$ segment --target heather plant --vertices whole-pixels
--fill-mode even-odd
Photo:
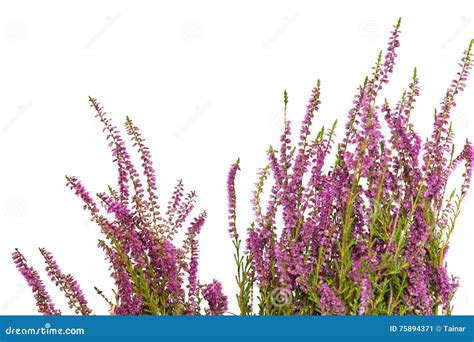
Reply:
[[[419,82],[415,68],[413,78],[397,103],[392,106],[387,99],[380,101],[379,95],[394,69],[399,43],[400,19],[391,33],[386,54],[380,53],[371,73],[358,88],[345,127],[345,135],[336,146],[336,122],[328,129],[323,128],[314,135],[310,133],[315,115],[319,110],[321,91],[320,81],[312,91],[296,144],[292,144],[291,125],[286,116],[289,95],[284,94],[284,129],[279,150],[269,147],[267,152],[268,164],[260,170],[252,201],[254,219],[248,228],[244,251],[236,226],[236,204],[235,179],[240,162],[232,165],[228,175],[229,231],[234,244],[238,287],[237,300],[242,315],[252,314],[254,288],[258,297],[258,313],[262,315],[417,315],[450,314],[452,310],[451,300],[460,282],[447,271],[446,255],[452,233],[471,180],[474,154],[472,145],[467,139],[463,148],[456,153],[450,119],[457,95],[464,90],[467,77],[472,66],[472,40],[459,65],[460,69],[434,114],[433,133],[423,142],[410,120],[419,92]],[[458,189],[448,189],[448,181],[456,168],[464,164],[462,183]]]
[[[67,185],[83,202],[83,209],[89,212],[92,221],[98,225],[104,238],[99,240],[98,247],[103,250],[116,286],[111,300],[97,287],[96,292],[110,305],[110,314],[121,315],[222,315],[227,309],[227,298],[223,293],[221,283],[216,280],[209,284],[201,284],[198,279],[198,263],[199,251],[198,236],[206,220],[206,212],[202,212],[190,220],[197,196],[194,190],[186,193],[182,180],[178,181],[163,216],[158,203],[156,177],[150,152],[139,130],[128,116],[125,124],[126,130],[141,160],[141,174],[133,163],[119,130],[112,123],[97,100],[93,98],[88,98],[104,128],[118,172],[118,188],[107,187],[109,191],[98,193],[95,200],[76,177],[66,177]],[[68,305],[78,314],[88,315],[92,313],[79,286],[73,277],[62,273],[51,253],[41,248],[40,251],[45,261],[47,274],[68,300]],[[12,259],[34,293],[39,312],[48,315],[59,315],[61,311],[56,309],[37,271],[29,265],[20,251],[15,250]],[[178,246],[176,235],[183,227],[187,229],[182,243]],[[203,305],[203,300],[207,302],[207,306]]]

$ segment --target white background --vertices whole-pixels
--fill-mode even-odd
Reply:
[[[15,247],[19,247],[33,266],[44,270],[36,247],[45,246],[56,256],[64,271],[74,273],[96,313],[106,313],[106,306],[93,290],[94,285],[107,291],[112,285],[102,253],[95,247],[99,229],[89,221],[80,201],[65,186],[64,174],[78,176],[92,193],[105,190],[108,184],[116,184],[116,174],[101,128],[87,102],[88,94],[98,98],[116,123],[122,128],[126,113],[141,127],[151,149],[158,172],[160,202],[165,206],[177,178],[182,177],[188,188],[198,190],[200,209],[207,209],[209,217],[201,235],[200,280],[206,283],[217,277],[223,281],[235,313],[232,248],[227,234],[226,181],[228,166],[240,156],[242,170],[238,175],[239,228],[243,233],[251,218],[250,199],[258,168],[265,164],[265,150],[271,144],[277,145],[282,123],[282,92],[289,90],[289,116],[297,130],[312,88],[319,77],[322,82],[322,105],[315,126],[328,125],[338,117],[341,131],[356,88],[370,70],[380,49],[385,48],[389,32],[399,16],[403,17],[399,57],[392,82],[382,95],[394,103],[410,80],[413,68],[417,65],[421,84],[421,93],[413,118],[416,128],[425,136],[430,133],[433,112],[458,69],[457,64],[474,33],[473,1],[414,2],[348,1],[255,1],[249,2],[195,1],[100,1],[54,2],[1,1],[0,10],[0,314],[34,314],[36,310],[30,290],[14,267],[9,255]],[[468,196],[454,234],[448,259],[451,272],[461,277],[461,286],[454,300],[456,314],[474,314],[473,195]],[[473,138],[474,82],[471,78],[465,93],[461,94],[453,119],[457,142],[462,144],[466,137]],[[56,301],[64,309],[65,303],[58,291],[46,283]]]

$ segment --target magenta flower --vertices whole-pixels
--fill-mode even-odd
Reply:
[[[88,315],[92,313],[92,310],[90,309],[82,291],[79,285],[71,274],[63,274],[53,257],[51,253],[40,247],[40,251],[46,263],[46,270],[51,279],[59,288],[64,294],[68,300],[68,304],[70,308],[74,309],[76,314]]]
[[[15,252],[12,254],[13,260],[17,268],[26,280],[32,291],[36,300],[36,304],[39,312],[45,315],[59,315],[62,313],[58,310],[56,310],[48,292],[45,287],[37,271],[32,267],[28,266],[27,261],[18,249],[15,249]]]
[[[337,295],[331,288],[328,284],[322,284],[318,291],[319,293],[319,299],[321,311],[321,315],[342,315],[346,314],[346,309],[340,298]]]
[[[220,315],[224,314],[227,310],[228,306],[228,301],[227,296],[223,294],[222,290],[222,286],[220,282],[214,279],[212,283],[207,285],[203,286],[202,291],[203,298],[207,301],[209,306],[208,310],[209,314],[214,315]]]
[[[240,170],[239,161],[232,165],[230,169],[228,174],[227,187],[228,198],[229,228],[229,232],[232,239],[238,239],[238,234],[236,226],[236,206],[235,183],[235,177],[238,170]]]

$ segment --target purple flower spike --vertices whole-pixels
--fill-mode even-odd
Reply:
[[[204,286],[202,290],[202,294],[204,299],[208,302],[209,307],[207,310],[208,314],[213,315],[222,315],[227,311],[228,307],[228,301],[227,296],[223,294],[222,290],[222,286],[220,282],[214,279],[212,283]]]
[[[13,260],[17,268],[26,280],[32,291],[36,300],[36,304],[39,312],[45,315],[59,315],[62,313],[58,310],[56,310],[54,305],[37,271],[33,268],[28,265],[26,260],[19,250],[15,248],[15,252],[12,254]]]
[[[51,253],[42,248],[39,249],[46,263],[46,270],[52,281],[52,282],[56,284],[68,299],[68,304],[70,308],[74,309],[76,314],[89,315],[93,312],[89,309],[88,304],[80,287],[72,275],[68,274],[63,274],[60,269],[53,257]]]
[[[237,231],[236,222],[236,202],[235,183],[235,179],[237,171],[240,170],[239,161],[238,161],[232,165],[230,169],[228,174],[227,185],[228,203],[229,225],[229,233],[232,239],[237,240],[239,236]]]

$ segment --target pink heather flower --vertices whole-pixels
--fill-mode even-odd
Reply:
[[[235,179],[237,171],[240,170],[239,161],[238,161],[232,165],[229,171],[228,176],[227,183],[228,205],[229,233],[232,239],[237,240],[239,235],[238,234],[236,224],[236,204],[235,183]]]
[[[472,178],[472,173],[474,166],[474,148],[472,144],[468,141],[467,140],[465,145],[464,152],[464,157],[466,165],[465,168],[464,182],[461,189],[461,193],[464,195],[470,187]]]
[[[387,53],[386,54],[384,60],[382,75],[380,84],[378,89],[381,89],[383,83],[388,83],[388,74],[393,72],[396,57],[397,57],[396,49],[400,46],[399,40],[400,28],[401,20],[399,20],[395,26],[391,36],[388,43]]]
[[[184,201],[180,201],[180,203],[175,214],[176,217],[174,221],[169,225],[167,230],[164,235],[167,238],[171,238],[183,225],[191,213],[195,205],[197,195],[195,191],[190,191],[192,192],[187,193]]]
[[[445,267],[440,265],[434,277],[434,282],[440,297],[444,312],[446,313],[450,310],[451,306],[451,301],[456,291],[459,287],[459,280],[457,277],[449,276]]]
[[[465,83],[472,67],[472,58],[471,49],[474,41],[471,41],[469,47],[465,52],[460,64],[461,70],[457,73],[458,77],[452,81],[451,85],[448,89],[445,97],[441,103],[440,110],[435,113],[435,118],[432,135],[428,141],[424,144],[423,168],[426,173],[426,181],[428,185],[427,195],[431,198],[438,197],[446,183],[447,179],[443,179],[439,176],[446,172],[447,162],[446,154],[450,152],[452,148],[452,139],[450,127],[450,118],[452,109],[456,106],[455,99],[456,95],[465,88]]]
[[[104,194],[100,196],[103,200],[108,198],[108,203],[107,212],[115,215],[116,222],[108,224],[114,238],[121,243],[121,249],[127,256],[128,254],[138,268],[143,269],[147,279],[150,279],[150,275],[146,267],[146,260],[143,251],[146,250],[145,246],[143,242],[150,238],[148,230],[143,230],[143,228],[137,230],[135,226],[135,220],[134,216],[127,207],[124,206],[121,202],[111,198]]]
[[[367,313],[368,307],[369,304],[372,296],[372,284],[368,277],[364,277],[361,282],[361,302],[360,302],[358,314],[363,315]]]
[[[199,253],[197,236],[205,222],[206,216],[208,215],[204,211],[199,217],[195,219],[188,229],[186,242],[189,246],[191,254],[190,262],[189,266],[188,289],[189,289],[188,296],[189,313],[194,314],[195,310],[195,304],[197,288],[198,256],[199,258],[198,251]]]
[[[82,184],[76,177],[67,177],[66,175],[67,182],[67,186],[69,186],[71,190],[74,190],[76,195],[83,200],[84,204],[84,210],[85,210],[89,209],[93,215],[94,215],[99,212],[99,209],[98,209],[96,204],[92,198],[91,197],[89,193]]]
[[[143,173],[146,179],[147,185],[148,199],[149,209],[152,214],[152,219],[155,230],[162,220],[160,212],[160,207],[158,203],[158,197],[156,194],[157,187],[156,184],[156,172],[153,167],[153,163],[151,157],[151,153],[148,147],[144,145],[145,139],[143,139],[138,127],[134,126],[132,121],[127,115],[126,121],[126,125],[127,133],[132,137],[132,141],[137,145],[140,156],[141,162],[142,160]]]
[[[66,176],[67,183],[65,184],[72,190],[74,190],[76,195],[81,198],[84,203],[83,209],[89,211],[91,216],[91,220],[97,223],[100,227],[102,233],[106,235],[111,234],[110,223],[104,216],[100,215],[100,211],[96,204],[80,181],[75,177],[70,177]]]
[[[93,312],[88,306],[88,304],[80,287],[76,280],[75,280],[71,274],[63,274],[53,257],[52,254],[43,248],[39,248],[40,251],[46,263],[46,270],[52,281],[55,283],[68,299],[68,303],[69,307],[74,309],[76,314],[89,315]]]
[[[265,243],[263,238],[257,229],[248,229],[247,248],[249,252],[250,252],[253,258],[252,262],[256,274],[256,278],[258,282],[262,283],[268,274],[265,272],[264,261],[264,247]]]
[[[289,253],[289,248],[281,243],[278,243],[273,246],[274,248],[275,262],[278,273],[279,279],[279,283],[283,285],[291,291],[293,289],[291,277],[289,273],[289,269],[291,266],[291,261]]]
[[[139,314],[139,311],[137,307],[137,302],[134,298],[132,281],[121,256],[114,249],[107,245],[104,241],[100,240],[98,244],[98,247],[104,250],[107,258],[110,264],[111,276],[115,281],[115,285],[117,286],[117,292],[120,300],[119,305],[115,308],[114,313],[117,315],[132,315]]]
[[[156,273],[155,277],[156,285],[160,291],[169,293],[170,301],[176,303],[183,298],[184,292],[182,288],[183,282],[182,276],[180,273],[180,267],[181,267],[178,256],[179,254],[177,249],[173,243],[169,240],[161,240],[152,244],[151,251],[149,256],[151,265],[153,269]]]
[[[432,309],[434,301],[430,294],[430,269],[424,261],[426,252],[424,248],[420,250],[420,245],[427,239],[430,227],[427,222],[424,214],[421,208],[417,208],[414,219],[414,224],[410,227],[410,231],[405,252],[405,256],[410,265],[408,269],[409,280],[408,291],[409,296],[406,296],[406,300],[415,314],[419,314],[428,315],[432,314]]]
[[[112,148],[112,154],[114,158],[114,162],[117,163],[119,176],[118,180],[119,188],[119,194],[121,202],[127,203],[129,199],[129,183],[130,177],[135,177],[137,173],[130,160],[130,157],[125,146],[125,143],[121,136],[116,126],[112,125],[110,120],[107,116],[99,102],[95,99],[89,96],[89,100],[96,113],[96,117],[103,123],[104,127],[103,131],[107,133],[107,140],[111,140],[108,146]],[[137,183],[137,188],[141,188]]]
[[[346,313],[346,309],[340,298],[337,295],[331,288],[328,284],[322,284],[319,289],[319,300],[321,312],[322,315],[343,315]]]
[[[173,193],[171,197],[171,199],[168,203],[166,214],[167,216],[166,224],[171,227],[175,226],[174,220],[174,216],[175,216],[182,202],[184,194],[184,188],[183,181],[180,179],[177,184],[174,188]]]
[[[294,154],[292,150],[291,143],[291,122],[285,119],[284,125],[285,123],[284,131],[280,139],[281,144],[280,151],[280,160],[279,160],[282,176],[283,181],[286,182],[288,181],[288,171],[291,167],[292,163],[292,158]]]
[[[281,187],[282,186],[285,179],[285,177],[282,166],[280,165],[278,160],[277,157],[277,151],[275,151],[270,145],[270,147],[267,152],[267,156],[269,161],[269,165],[273,174],[275,181],[277,186]]]
[[[263,226],[264,224],[263,216],[262,211],[262,207],[260,203],[261,196],[263,192],[263,188],[264,184],[268,177],[270,167],[268,164],[267,166],[261,169],[258,173],[258,174],[260,178],[259,182],[255,184],[256,188],[257,189],[253,191],[252,202],[252,208],[254,213],[257,218],[257,221],[259,226]]]
[[[203,286],[202,290],[202,294],[203,298],[207,301],[209,306],[207,310],[208,314],[213,315],[222,315],[227,311],[228,307],[228,301],[227,296],[223,294],[222,290],[222,286],[220,282],[214,279],[212,283],[207,285]]]
[[[14,253],[12,253],[13,260],[17,268],[26,280],[32,291],[36,300],[37,307],[39,312],[45,315],[59,315],[62,313],[58,310],[56,310],[54,305],[37,271],[33,267],[28,266],[27,262],[25,258],[17,248]]]

